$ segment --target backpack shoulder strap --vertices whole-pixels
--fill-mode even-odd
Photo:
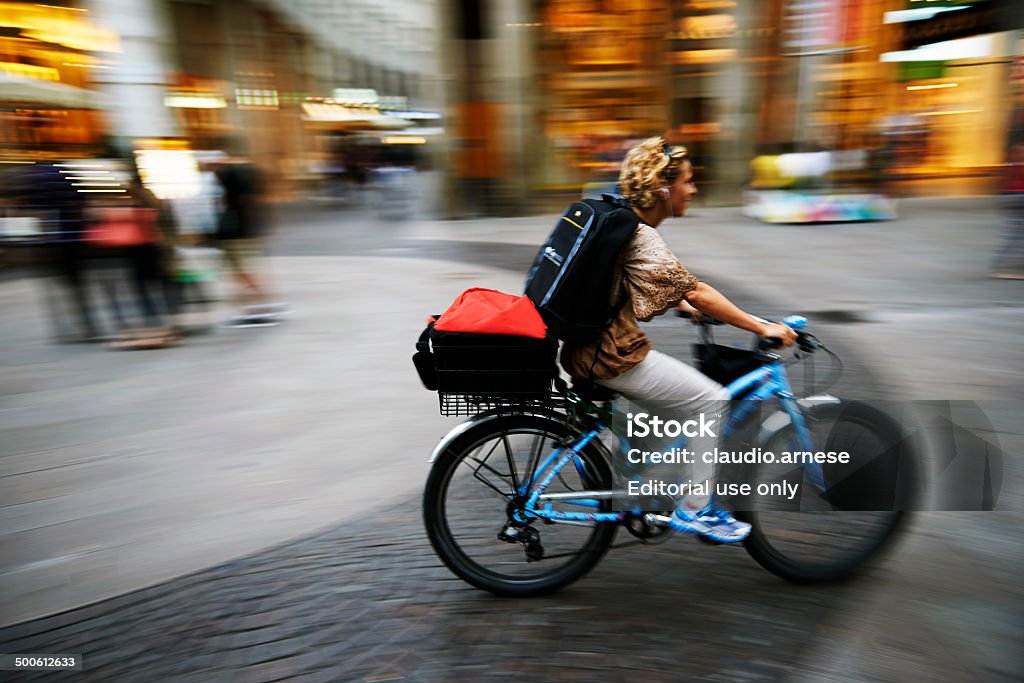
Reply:
[[[601,201],[623,208],[630,209],[630,204],[623,196],[615,194],[603,193],[601,196]]]

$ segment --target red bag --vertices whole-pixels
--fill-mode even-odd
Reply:
[[[444,332],[453,332],[516,336],[540,339],[545,338],[547,330],[546,325],[530,299],[525,296],[515,296],[494,290],[481,288],[471,288],[459,295],[453,303],[440,317],[434,325],[434,329]]]
[[[155,243],[159,241],[159,234],[157,228],[157,213],[155,209],[138,207],[104,207],[99,212],[98,221],[86,232],[86,240],[102,247],[129,247]]]

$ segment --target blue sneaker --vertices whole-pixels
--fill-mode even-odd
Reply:
[[[749,535],[752,525],[735,519],[725,510],[712,503],[702,509],[697,511],[687,508],[683,505],[677,508],[668,519],[668,527],[683,533],[696,533],[722,543],[734,543],[744,540]]]

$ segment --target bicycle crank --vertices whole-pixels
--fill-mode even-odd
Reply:
[[[645,544],[658,544],[675,535],[670,528],[662,524],[657,524],[653,523],[652,519],[655,515],[642,514],[637,515],[631,515],[627,517],[623,524],[628,532]]]

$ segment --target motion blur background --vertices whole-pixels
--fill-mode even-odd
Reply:
[[[536,213],[542,197],[554,208],[587,183],[607,184],[630,140],[657,133],[690,147],[706,202],[717,205],[738,204],[743,188],[809,186],[885,189],[891,194],[944,196],[995,192],[1011,139],[1023,128],[1024,43],[1019,38],[1021,3],[995,0],[514,0],[286,0],[108,0],[44,3],[0,1],[0,160],[10,165],[40,158],[96,157],[106,150],[135,151],[151,157],[147,182],[164,198],[198,193],[193,150],[223,149],[225,139],[244,140],[246,153],[273,178],[272,195],[280,200],[308,197],[354,167],[412,166],[437,172],[430,208],[443,217]],[[827,157],[792,157],[779,168],[779,154],[833,152]]]
[[[1024,345],[1024,41],[1021,0],[96,0],[0,1],[0,653],[84,653],[82,680],[228,680],[245,668],[247,680],[478,680],[512,674],[531,680],[1011,681],[1021,677]],[[846,364],[838,395],[869,399],[977,402],[986,418],[970,430],[1003,468],[990,512],[923,512],[892,557],[863,580],[839,586],[790,586],[760,570],[741,551],[676,540],[656,548],[616,549],[579,585],[543,600],[499,602],[453,578],[432,553],[418,517],[430,450],[455,421],[437,416],[437,396],[422,389],[409,360],[426,316],[440,312],[468,286],[521,292],[526,271],[568,200],[612,189],[623,152],[639,138],[658,134],[689,149],[700,191],[685,220],[667,222],[662,234],[687,267],[753,313],[774,319],[798,312]],[[292,313],[259,330],[235,328],[232,282],[216,232],[230,202],[224,170],[259,169],[266,254],[243,254],[265,287],[263,304],[288,302]],[[134,204],[173,212],[174,227],[142,251],[91,244],[85,218]],[[644,327],[658,348],[685,360],[694,337],[688,324],[664,315]],[[49,193],[62,177],[73,190],[56,212]],[[132,182],[133,167],[159,203]],[[167,294],[152,311],[144,292]]]

